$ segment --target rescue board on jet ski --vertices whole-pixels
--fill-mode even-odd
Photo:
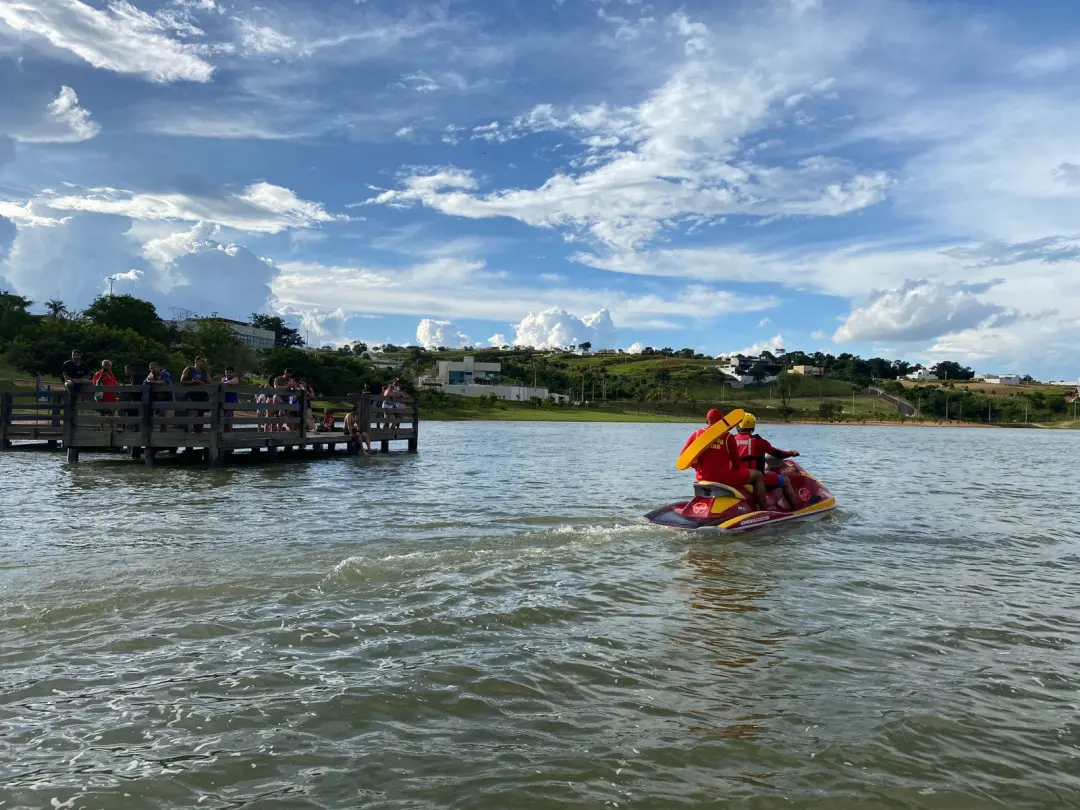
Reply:
[[[706,449],[740,423],[745,415],[744,409],[736,409],[727,414],[723,419],[707,427],[704,431],[679,457],[675,465],[678,470],[684,470],[691,466]]]

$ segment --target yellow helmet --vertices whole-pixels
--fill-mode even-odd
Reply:
[[[756,419],[754,415],[750,413],[746,413],[740,423],[739,427],[743,430],[753,430],[756,426]]]

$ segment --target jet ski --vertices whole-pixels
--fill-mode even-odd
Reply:
[[[712,533],[733,533],[749,531],[789,521],[809,520],[837,507],[836,499],[821,482],[792,459],[779,459],[769,456],[766,461],[769,470],[783,475],[789,479],[802,507],[793,511],[781,508],[783,493],[780,488],[767,490],[766,510],[758,510],[751,486],[735,487],[707,481],[697,481],[694,486],[694,497],[688,501],[681,501],[658,508],[645,515],[645,519],[656,525],[694,531],[700,530]]]

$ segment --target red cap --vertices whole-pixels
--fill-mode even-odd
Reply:
[[[724,415],[721,410],[714,408],[707,412],[706,419],[707,424],[711,425],[723,419]]]

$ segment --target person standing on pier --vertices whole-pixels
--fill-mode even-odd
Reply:
[[[224,376],[220,379],[221,386],[235,386],[240,384],[240,380],[231,366],[227,366],[224,371]],[[238,394],[234,391],[226,391],[223,397],[225,404],[234,404],[238,403]],[[232,432],[232,424],[226,423],[223,427],[223,432]],[[226,418],[232,418],[236,416],[236,411],[232,410],[225,413]]]
[[[204,388],[210,383],[209,373],[206,368],[206,357],[196,357],[193,366],[188,366],[183,369],[180,382],[182,386]],[[209,401],[209,394],[203,389],[202,391],[192,391],[186,394],[186,400],[190,402],[205,402]],[[188,413],[194,417],[203,417],[207,412],[203,410],[193,410]],[[194,424],[194,433],[201,433],[203,429],[203,424]]]
[[[143,383],[151,387],[151,401],[161,402],[172,401],[173,396],[170,390],[159,391],[154,389],[166,389],[171,388],[173,382],[168,372],[162,368],[161,364],[157,362],[150,362],[149,367],[149,373]],[[159,409],[154,412],[158,417],[164,418],[168,415],[168,411]],[[163,423],[160,427],[160,432],[166,432],[167,426]]]

